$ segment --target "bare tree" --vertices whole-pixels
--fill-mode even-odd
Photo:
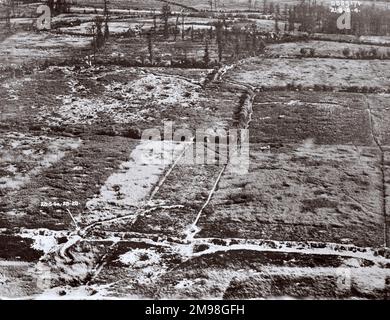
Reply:
[[[278,33],[280,32],[279,21],[278,17],[276,15],[275,20],[275,32]]]
[[[206,67],[207,66],[208,66],[210,62],[209,49],[209,40],[210,39],[206,38],[205,43],[205,50],[204,54],[203,61]]]
[[[65,0],[56,0],[54,1],[53,2],[53,11],[57,14],[68,12],[70,7],[70,3],[69,3]]]
[[[93,51],[93,57],[94,63],[96,60],[96,53],[97,49],[96,42],[95,24],[92,24],[90,28],[88,28],[89,33],[91,34],[93,38],[91,43]]]
[[[109,15],[108,5],[109,1],[108,0],[104,0],[104,20],[105,24],[104,29],[104,38],[107,39],[109,38],[109,25],[108,27]]]
[[[172,15],[170,6],[167,3],[163,5],[161,14],[161,18],[164,24],[164,34],[165,38],[168,38],[169,36],[169,19],[171,15]]]
[[[184,40],[185,34],[184,35],[185,31],[185,27],[184,23],[185,17],[183,10],[182,13],[182,24],[181,22],[182,28],[182,40]]]
[[[6,9],[5,24],[5,28],[6,32],[10,33],[11,31],[11,22],[10,18],[11,14],[10,9],[8,6]]]
[[[47,6],[51,9],[49,10],[54,11],[54,6],[55,0],[47,0]]]
[[[150,63],[153,64],[154,57],[153,50],[153,38],[152,33],[150,30],[147,34],[148,44],[148,50]]]
[[[223,21],[219,20],[216,24],[215,26],[216,28],[216,39],[218,51],[218,59],[220,63],[222,61],[224,45],[223,36]]]
[[[13,16],[15,16],[15,1],[13,0],[9,0],[9,4],[10,8],[11,11]]]
[[[175,29],[174,40],[175,42],[177,38],[177,34],[179,33],[179,29],[178,24],[179,26],[179,20],[180,16],[178,15],[177,14],[175,25]]]
[[[241,33],[239,28],[238,27],[234,27],[233,32],[235,37],[234,50],[234,54],[236,58],[238,58],[240,54],[241,50]]]
[[[153,18],[153,24],[154,32],[158,31],[157,30],[157,24],[156,15],[154,15]]]
[[[92,43],[94,58],[95,61],[96,52],[104,43],[104,35],[102,31],[102,18],[98,15],[90,28],[89,27],[89,32],[91,33],[93,37]]]

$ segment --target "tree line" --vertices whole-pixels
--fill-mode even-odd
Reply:
[[[390,35],[390,11],[381,8],[375,4],[369,5],[363,5],[357,8],[357,12],[351,9],[351,24],[350,29],[339,29],[337,25],[337,19],[342,15],[331,11],[329,5],[319,4],[315,1],[311,0],[306,1],[302,0],[299,4],[287,7],[287,21],[286,28],[289,32],[295,30],[295,24],[299,24],[298,31],[312,33],[317,32],[322,33],[341,34],[351,34],[359,36],[364,35]]]

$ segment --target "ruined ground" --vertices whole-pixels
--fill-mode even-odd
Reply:
[[[180,298],[252,299],[282,297],[307,298],[388,298],[390,290],[389,230],[390,138],[389,125],[389,61],[339,59],[341,46],[324,40],[318,44],[321,57],[303,58],[295,56],[306,44],[270,46],[264,55],[246,59],[218,70],[153,67],[128,67],[112,64],[96,66],[65,64],[4,73],[0,80],[0,239],[0,296],[8,298],[102,299],[115,298]],[[239,157],[232,155],[227,163],[218,158],[206,164],[187,163],[185,156],[188,149],[198,152],[192,139],[181,142],[140,140],[145,129],[156,128],[162,133],[167,122],[171,120],[174,129],[249,129],[249,171],[238,170],[243,163]],[[8,49],[7,60],[1,59],[2,66],[17,64],[24,51]],[[69,35],[30,35],[51,47],[58,37],[65,41]],[[45,58],[53,62],[68,51],[72,43],[49,49],[56,54]],[[3,48],[10,47],[24,35],[19,34],[5,40]],[[142,161],[152,148],[155,161]],[[89,49],[81,45],[75,56]],[[33,46],[33,53],[42,50],[42,46]]]

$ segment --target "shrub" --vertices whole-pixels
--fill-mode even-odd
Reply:
[[[349,57],[351,54],[351,50],[348,48],[344,48],[342,52],[345,57]]]
[[[321,85],[315,84],[314,87],[314,91],[321,91],[322,89]]]
[[[370,55],[374,57],[378,57],[378,55],[379,53],[377,48],[371,48],[370,51]]]
[[[361,48],[359,48],[359,54],[360,58],[366,58],[367,56],[367,51]]]

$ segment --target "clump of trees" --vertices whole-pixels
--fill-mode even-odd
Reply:
[[[348,48],[344,48],[342,52],[345,57],[350,57],[351,55],[351,50]]]
[[[148,45],[148,50],[150,63],[153,64],[154,59],[153,46],[153,34],[150,30],[150,33],[149,31],[147,35]]]
[[[203,61],[206,67],[209,66],[210,62],[209,47],[209,39],[206,39],[205,44],[205,49],[203,59]]]
[[[4,11],[5,15],[4,16],[4,29],[7,34],[11,33],[12,31],[11,16],[14,16],[15,14],[15,1],[13,0],[4,0],[3,3],[4,7],[5,5]]]
[[[315,55],[315,49],[313,48],[301,48],[300,51],[301,56],[304,57],[314,57]]]
[[[310,33],[317,32],[336,34],[371,35],[386,35],[390,34],[390,15],[389,10],[380,8],[379,6],[367,6],[367,5],[359,7],[359,12],[351,11],[351,29],[346,29],[340,30],[337,26],[337,20],[341,14],[339,13],[332,12],[327,4],[319,3],[309,0],[301,0],[299,4],[285,7],[285,15],[288,21],[288,30],[293,31],[296,23],[300,25],[298,31],[301,31]],[[267,10],[270,11],[271,7]]]
[[[161,20],[163,21],[164,29],[164,37],[167,38],[169,37],[169,19],[172,14],[171,11],[170,5],[167,3],[163,5],[161,13]]]
[[[349,48],[345,48],[342,50],[343,56],[346,58],[359,59],[390,59],[390,50],[387,50],[387,52],[383,51],[381,51],[377,48],[373,47],[369,49],[361,48],[357,50],[353,51]]]
[[[109,0],[104,0],[104,13],[103,11],[104,17],[104,24],[105,22],[104,31],[104,37],[106,41],[109,37],[109,28],[108,24],[109,18],[108,4],[107,1]]]
[[[10,9],[8,8],[6,9],[5,20],[5,27],[4,25],[6,33],[10,33],[11,31],[11,24],[10,15],[11,17]]]
[[[94,46],[98,49],[102,47],[105,41],[104,38],[103,28],[102,27],[103,23],[103,19],[99,16],[97,16],[93,24],[94,36],[94,40],[93,38],[94,44]]]
[[[238,59],[245,56],[261,54],[265,49],[265,43],[255,23],[247,28],[240,28],[229,25],[224,18],[219,19],[208,28],[194,30],[193,26],[186,28],[184,24],[184,14],[182,12],[176,16],[175,23],[169,24],[169,18],[173,16],[169,4],[164,4],[162,8],[160,18],[161,22],[161,26],[159,27],[155,18],[153,20],[153,26],[149,29],[144,29],[137,35],[131,32],[127,32],[127,36],[135,36],[146,39],[147,44],[143,54],[139,58],[141,63],[148,63],[155,64],[161,58],[153,52],[154,43],[160,39],[168,40],[171,36],[175,42],[175,49],[174,58],[171,57],[170,65],[179,63],[182,65],[200,65],[208,67],[222,62],[224,58],[229,59]],[[189,57],[187,52],[188,44],[192,46],[202,46],[204,51],[203,56]],[[177,43],[179,33],[181,33],[181,42]],[[171,54],[167,53],[162,59],[165,60]],[[210,57],[216,53],[217,59]],[[178,27],[181,22],[181,32]],[[150,58],[146,61],[147,56]]]
[[[52,13],[54,14],[58,14],[65,13],[69,12],[70,6],[71,5],[69,1],[65,0],[47,0],[47,4],[51,10]]]
[[[211,68],[220,65],[224,60],[232,62],[239,59],[264,53],[267,41],[280,41],[284,35],[273,32],[261,32],[255,23],[242,27],[231,24],[224,16],[205,28],[196,29],[192,26],[185,26],[185,15],[183,11],[177,14],[172,13],[169,3],[164,3],[160,14],[154,14],[151,25],[145,28],[143,24],[129,29],[121,35],[130,38],[137,38],[136,43],[142,46],[138,54],[130,59],[119,57],[113,58],[116,63],[130,66],[162,65],[166,66]],[[102,25],[107,19],[103,21],[99,17],[94,23],[92,33],[94,37],[93,44],[95,53],[103,44],[109,34]],[[174,45],[167,46],[166,40],[174,40]],[[162,47],[169,48],[166,52],[162,52]],[[164,46],[157,45],[160,41]],[[274,23],[278,25],[278,20]]]
[[[110,34],[108,22],[109,22],[109,18],[108,1],[104,0],[104,5],[103,16],[96,16],[96,17],[91,26],[89,29],[89,33],[92,34],[93,38],[91,45],[93,49],[93,59],[95,62],[96,58],[96,54],[99,49],[103,47],[105,43],[109,38],[109,34]]]
[[[107,15],[105,17],[97,16],[89,29],[89,33],[92,34],[93,38],[91,44],[91,45],[93,49],[93,57],[95,61],[96,54],[99,49],[103,47],[105,43],[109,36],[108,18]],[[103,26],[104,23],[104,28]]]

